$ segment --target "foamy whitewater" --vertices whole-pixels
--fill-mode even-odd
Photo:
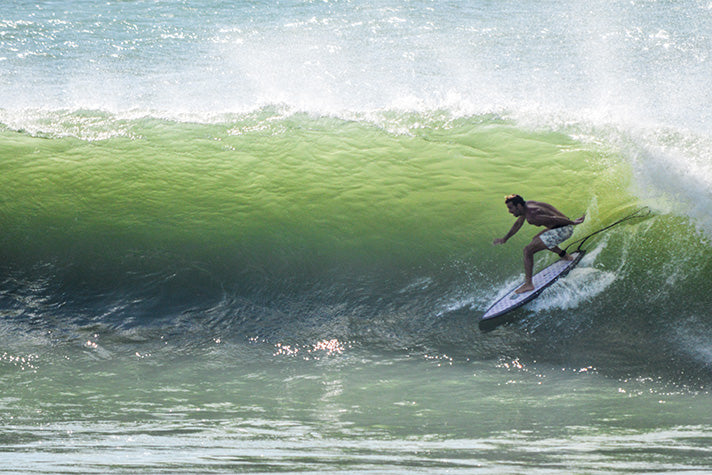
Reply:
[[[9,0],[0,11],[0,473],[203,473],[268,472],[485,473],[708,472],[712,470],[712,293],[712,111],[712,3],[699,1],[547,2],[316,1],[250,2],[167,0],[33,2]],[[581,238],[647,205],[653,212],[592,237],[580,265],[498,329],[482,334],[477,320],[498,297],[522,279],[521,249],[538,230],[528,225],[502,247],[491,244],[513,225],[502,198],[511,192],[553,204],[571,217],[588,215],[571,240]],[[537,269],[557,256],[538,254]]]

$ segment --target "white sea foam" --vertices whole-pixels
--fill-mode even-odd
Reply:
[[[575,308],[602,293],[617,279],[616,272],[605,271],[591,267],[579,267],[571,271],[565,278],[558,281],[552,287],[551,291],[545,292],[531,304],[530,309],[535,312],[539,312],[554,309],[566,310]]]
[[[91,10],[67,17],[65,4],[45,5],[38,9],[13,5],[7,15],[17,18],[0,22],[0,32],[5,34],[0,54],[12,69],[4,73],[0,96],[4,108],[96,109],[117,112],[140,110],[181,114],[190,113],[243,112],[281,103],[294,109],[325,113],[394,109],[423,110],[446,109],[469,115],[498,110],[567,113],[606,122],[646,120],[709,130],[712,115],[706,106],[712,74],[710,37],[696,26],[708,24],[711,13],[696,2],[684,2],[662,20],[656,6],[602,2],[557,2],[527,6],[504,2],[491,9],[424,2],[397,3],[363,2],[358,5],[318,2],[281,8],[266,5],[249,8],[209,1],[204,9],[173,9],[167,22],[165,6],[150,3],[127,6],[109,3],[93,5]]]

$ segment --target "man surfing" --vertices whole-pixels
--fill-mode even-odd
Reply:
[[[532,225],[543,226],[547,228],[536,235],[528,245],[524,247],[524,259],[525,283],[514,292],[519,294],[535,290],[532,280],[532,275],[534,259],[534,253],[547,249],[558,254],[563,259],[573,261],[573,257],[557,246],[573,235],[573,226],[584,222],[585,214],[576,220],[571,220],[550,204],[534,201],[526,201],[519,195],[513,194],[505,197],[505,203],[510,213],[517,218],[513,226],[505,236],[494,240],[493,244],[498,245],[504,243],[520,230],[525,221]]]

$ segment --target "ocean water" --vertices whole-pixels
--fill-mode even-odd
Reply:
[[[222,0],[8,1],[0,11],[0,473],[236,473],[292,472],[405,473],[707,473],[712,470],[712,261],[709,256],[712,234],[712,3],[705,1],[311,1],[237,2]],[[503,246],[491,245],[513,225],[502,200],[509,192],[552,203],[571,217],[588,215],[573,237],[579,239],[647,205],[653,212],[590,238],[583,263],[503,326],[482,334],[477,320],[498,295],[522,278],[521,249],[537,231],[529,225]],[[537,269],[556,258],[540,254]]]

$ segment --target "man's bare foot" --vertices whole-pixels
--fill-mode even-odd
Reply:
[[[515,290],[515,294],[520,294],[532,291],[535,289],[534,285],[529,283],[525,283],[519,288]]]
[[[567,253],[563,258],[562,256],[562,260],[571,261],[575,260],[573,259],[575,258],[571,255]]]

